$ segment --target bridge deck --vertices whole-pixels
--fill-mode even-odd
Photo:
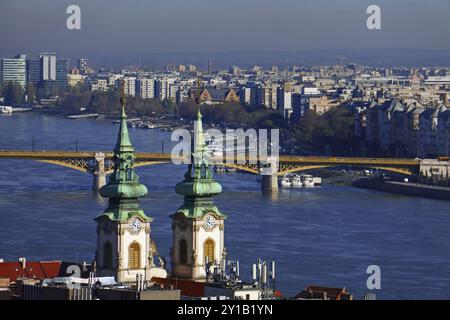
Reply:
[[[334,157],[312,156],[289,156],[281,155],[278,162],[291,163],[317,164],[344,165],[383,165],[415,167],[419,165],[419,159],[393,158],[375,158],[353,157]],[[81,151],[77,152],[71,151],[35,151],[13,150],[0,150],[0,158],[32,159],[36,160],[78,158],[93,159],[98,152],[90,151]],[[167,153],[135,153],[136,159],[144,161],[168,161],[172,160],[171,154]],[[244,161],[252,161],[256,162],[260,159],[257,157],[249,157],[239,156],[234,159],[235,162]],[[113,152],[103,152],[106,158],[113,158]]]

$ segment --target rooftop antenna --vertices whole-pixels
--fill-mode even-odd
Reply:
[[[257,281],[257,264],[253,264],[252,267],[252,279],[253,283],[256,283]]]

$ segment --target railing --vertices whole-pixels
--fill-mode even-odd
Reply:
[[[306,156],[288,156],[280,155],[279,162],[301,163],[314,164],[331,164],[354,165],[362,164],[367,165],[383,165],[406,166],[415,166],[419,165],[419,160],[414,159],[390,158],[374,158],[352,157],[340,157]],[[69,151],[56,151],[52,150],[46,151],[34,151],[12,150],[0,150],[0,158],[19,158],[42,159],[82,158],[93,158],[100,152],[86,151],[75,152]],[[142,160],[169,161],[173,159],[172,155],[169,153],[135,153],[136,160]],[[246,161],[257,162],[265,159],[255,156],[245,156],[239,155],[232,158],[234,162],[244,162]],[[113,152],[102,152],[106,158],[113,158]],[[223,162],[226,162],[227,156],[222,157],[214,157],[210,160],[216,160],[223,159]],[[178,159],[183,159],[183,157],[175,157]]]

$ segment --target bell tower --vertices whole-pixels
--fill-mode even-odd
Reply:
[[[109,204],[103,214],[96,218],[97,230],[96,272],[100,276],[114,276],[117,282],[123,283],[136,281],[137,275],[148,281],[154,276],[163,277],[167,275],[164,269],[156,268],[153,263],[153,247],[150,236],[152,218],[148,217],[140,207],[138,199],[147,195],[147,187],[139,183],[138,175],[134,172],[134,149],[129,138],[125,110],[126,97],[122,96],[121,101],[122,109],[120,127],[114,152],[114,171],[111,175],[108,183],[100,189],[101,196],[109,199]]]
[[[219,194],[222,190],[221,185],[214,180],[207,159],[207,152],[200,111],[198,111],[194,132],[194,146],[191,153],[191,162],[185,175],[184,180],[176,185],[176,193],[184,196],[184,204],[171,216],[173,235],[171,254],[172,276],[196,280],[205,279],[207,262],[220,263],[226,256],[224,244],[224,224],[226,217],[213,203],[213,196]]]

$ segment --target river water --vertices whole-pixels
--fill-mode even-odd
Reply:
[[[287,296],[294,295],[310,284],[348,288],[359,299],[366,293],[367,266],[378,265],[381,269],[381,289],[373,291],[379,299],[450,299],[450,202],[409,197],[343,186],[325,185],[319,188],[282,190],[274,197],[263,196],[255,176],[246,174],[222,174],[215,177],[223,186],[223,193],[215,198],[216,203],[228,217],[225,230],[226,247],[230,258],[238,258],[241,263],[241,274],[249,279],[251,275],[251,265],[258,257],[277,261],[277,275],[276,286]],[[105,209],[108,200],[100,198],[90,190],[92,179],[90,175],[62,167],[24,160],[0,160],[0,257],[6,261],[24,257],[34,260],[92,261],[96,243],[96,226],[93,219]],[[76,120],[33,114],[16,114],[11,116],[0,116],[0,149],[31,149],[34,136],[35,150],[75,150],[78,139],[78,150],[113,150],[118,126],[110,121]],[[157,242],[160,253],[168,259],[171,243],[171,222],[168,216],[175,212],[183,199],[174,192],[174,185],[181,180],[186,167],[166,164],[137,168],[141,183],[148,185],[149,195],[140,202],[146,213],[154,218],[151,237]],[[144,152],[160,152],[163,140],[167,152],[170,144],[170,133],[156,130],[130,129],[131,138],[136,150]]]

